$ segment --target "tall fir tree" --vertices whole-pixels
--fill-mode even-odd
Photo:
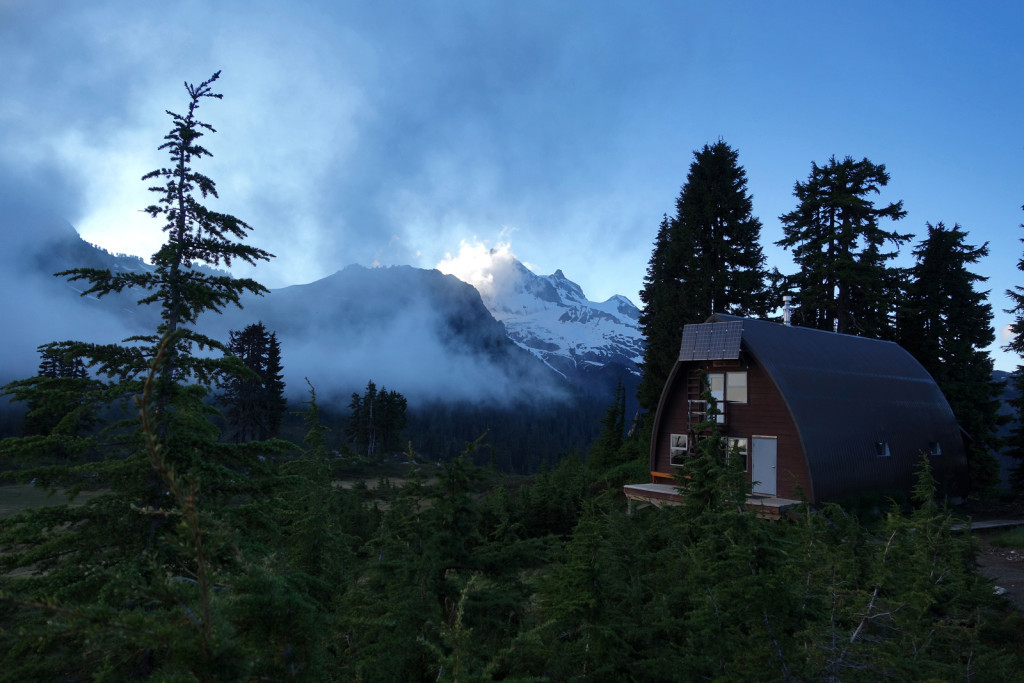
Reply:
[[[794,194],[799,201],[796,209],[780,217],[786,237],[775,243],[791,250],[799,271],[786,279],[786,286],[794,291],[793,323],[830,331],[836,325],[838,332],[891,340],[895,333],[895,317],[901,290],[902,272],[888,264],[898,253],[899,247],[913,236],[882,229],[882,219],[899,220],[905,216],[902,200],[877,208],[868,197],[888,185],[890,177],[883,165],[847,157],[838,162],[833,155],[825,167],[813,163],[807,182],[795,182]],[[890,251],[885,251],[887,243],[894,248]]]
[[[641,408],[652,412],[656,407],[662,390],[671,368],[678,358],[682,327],[688,311],[683,284],[673,272],[675,245],[673,239],[672,221],[665,215],[660,224],[653,251],[644,280],[644,287],[640,294],[644,307],[640,314],[639,322],[645,338],[644,356],[641,365],[644,373],[636,393]]]
[[[400,436],[406,425],[406,412],[407,402],[404,396],[396,391],[390,391],[383,387],[379,390],[371,379],[362,396],[354,392],[349,406],[351,412],[345,433],[357,450],[364,452],[368,458],[372,458],[382,453],[395,450],[400,446]]]
[[[1010,473],[1010,484],[1017,493],[1024,493],[1024,363],[1020,363],[1010,380],[1018,396],[1010,402],[1015,413],[1006,453],[1018,462]],[[1013,306],[1005,311],[1014,316],[1014,321],[1010,326],[1011,340],[1004,348],[1015,353],[1024,360],[1024,286],[1019,285],[1005,291]],[[1018,270],[1024,272],[1024,256],[1017,263]]]
[[[148,209],[154,217],[166,216],[167,242],[154,257],[154,270],[142,273],[115,273],[94,269],[74,269],[64,274],[91,283],[85,294],[101,296],[135,286],[149,293],[139,303],[160,305],[163,319],[155,334],[130,338],[119,344],[53,343],[43,353],[60,353],[62,362],[81,358],[90,372],[89,400],[120,419],[101,434],[78,437],[80,443],[92,442],[104,460],[49,467],[35,458],[37,438],[0,441],[0,457],[20,460],[26,468],[14,476],[50,490],[64,486],[71,498],[84,488],[101,488],[83,505],[52,505],[0,519],[0,624],[0,678],[7,680],[124,679],[227,680],[282,677],[310,665],[310,615],[316,611],[300,574],[280,570],[269,547],[261,546],[276,525],[254,503],[264,500],[272,451],[268,446],[221,444],[205,400],[210,381],[220,373],[245,369],[234,357],[192,353],[196,346],[224,350],[222,345],[197,333],[192,326],[201,314],[238,301],[242,292],[265,292],[258,283],[201,270],[200,264],[230,264],[236,257],[251,263],[271,256],[239,241],[249,229],[241,220],[203,207],[199,196],[216,195],[213,181],[192,169],[193,161],[210,153],[196,143],[202,132],[214,130],[194,117],[201,100],[211,97],[215,76],[196,87],[188,84],[188,115],[170,114],[174,122],[166,144],[173,166],[145,176],[165,178],[160,205]],[[27,401],[52,390],[52,384],[28,379],[3,390]],[[138,408],[138,419],[127,418],[131,398]]]
[[[992,323],[992,307],[987,301],[989,291],[978,291],[975,287],[988,279],[970,271],[969,267],[988,255],[988,245],[974,246],[966,243],[967,233],[958,225],[948,228],[941,222],[936,225],[927,224],[927,236],[915,249],[916,264],[911,268],[906,301],[898,336],[899,343],[916,358],[934,378],[949,401],[958,422],[970,437],[969,459],[972,490],[976,493],[991,492],[998,483],[999,469],[994,453],[999,445],[997,429],[1001,422],[999,411],[1002,384],[993,380],[993,360],[986,348],[996,339]]]
[[[187,394],[204,393],[218,378],[245,370],[240,361],[227,353],[223,343],[200,333],[195,326],[200,314],[220,311],[227,305],[239,306],[243,293],[262,295],[269,290],[251,278],[237,278],[213,268],[242,261],[251,265],[271,259],[273,255],[243,241],[252,227],[237,217],[211,209],[203,201],[219,197],[214,180],[197,170],[195,164],[212,153],[200,143],[205,134],[216,132],[213,126],[198,119],[198,110],[205,101],[223,97],[212,89],[220,75],[219,71],[198,85],[184,83],[188,96],[185,114],[166,111],[173,124],[158,149],[167,152],[170,164],[145,174],[141,180],[157,182],[148,189],[159,197],[145,212],[164,223],[165,242],[152,257],[153,270],[132,272],[79,267],[57,274],[89,283],[82,295],[101,297],[128,289],[143,290],[139,305],[159,305],[162,319],[155,333],[133,337],[120,344],[74,344],[64,353],[79,355],[101,375],[111,378],[112,391],[136,392],[159,347],[162,358],[153,394],[156,429],[178,461],[170,463],[176,467],[191,468],[202,451],[190,441],[198,432],[174,427],[178,411],[188,424],[191,408],[179,411],[176,402]],[[155,496],[160,488],[158,481],[150,480]]]
[[[252,374],[247,376],[228,375],[223,382],[224,390],[219,399],[226,405],[225,417],[228,425],[228,437],[235,442],[270,439],[277,436],[286,407],[281,361],[280,346],[275,333],[268,330],[261,321],[250,325],[240,331],[230,331],[228,351],[243,362]]]
[[[761,221],[753,215],[745,170],[738,163],[738,153],[723,140],[695,152],[686,181],[676,202],[676,216],[671,219],[664,217],[660,226],[640,297],[645,306],[639,321],[647,342],[643,364],[644,375],[637,393],[641,407],[650,411],[656,407],[663,385],[677,357],[682,328],[685,324],[701,322],[714,312],[763,317],[769,308],[767,277],[760,240]]]
[[[23,423],[23,434],[43,436],[57,434],[48,444],[55,451],[54,455],[68,457],[60,442],[62,434],[72,436],[86,432],[97,422],[96,407],[88,397],[97,384],[89,378],[88,370],[80,357],[65,357],[60,348],[45,345],[39,348],[41,358],[37,375],[27,386],[29,393],[25,400],[28,410]],[[19,399],[16,391],[15,400]]]
[[[66,357],[57,349],[50,347],[43,347],[40,351],[41,359],[38,371],[39,377],[84,379],[88,378],[88,370],[81,358],[73,357]]]
[[[602,473],[617,464],[625,433],[625,392],[621,379],[616,386],[613,403],[607,409],[601,421],[602,430],[588,451],[586,463],[588,469],[596,473]]]
[[[223,344],[199,333],[193,327],[202,312],[222,310],[228,304],[239,305],[243,293],[265,294],[268,290],[253,279],[239,278],[203,266],[230,266],[238,260],[252,265],[272,258],[272,254],[242,241],[251,229],[248,224],[232,215],[218,212],[202,204],[209,197],[218,198],[215,181],[193,168],[196,162],[212,155],[199,141],[205,134],[216,132],[213,126],[197,119],[197,112],[204,100],[223,98],[211,88],[220,75],[219,71],[198,86],[185,83],[189,98],[186,114],[167,112],[174,124],[159,149],[168,152],[171,165],[148,172],[141,180],[161,183],[148,188],[158,196],[158,201],[144,210],[154,218],[164,220],[165,243],[152,257],[153,270],[140,272],[127,272],[88,268],[73,269],[57,274],[90,283],[82,295],[100,297],[127,289],[138,288],[148,293],[139,300],[140,304],[160,304],[162,323],[155,334],[134,339],[149,345],[144,349],[150,358],[164,333],[173,335],[161,373],[161,385],[156,393],[160,405],[167,403],[164,393],[175,380],[194,379],[208,385],[222,368],[219,359],[191,353],[194,347],[224,350]],[[99,363],[102,371],[120,373],[123,377],[145,372],[146,366],[138,353],[117,353],[115,349],[98,349],[104,357],[92,360]]]
[[[114,404],[128,402],[139,391],[159,348],[161,356],[160,374],[153,392],[158,433],[163,437],[183,440],[169,445],[180,466],[190,467],[197,451],[190,439],[201,433],[189,428],[175,429],[173,425],[179,414],[185,424],[193,419],[191,401],[219,376],[243,370],[239,360],[223,355],[225,345],[198,332],[193,326],[202,312],[219,311],[228,304],[239,305],[243,293],[263,294],[268,290],[252,279],[232,277],[207,266],[229,266],[238,260],[252,264],[273,257],[270,253],[242,242],[251,228],[242,220],[206,207],[202,200],[218,196],[214,181],[194,168],[195,163],[212,154],[200,144],[201,137],[216,130],[196,116],[203,101],[223,97],[211,89],[220,72],[198,85],[185,83],[189,103],[185,114],[169,112],[173,124],[159,149],[167,152],[171,164],[143,175],[142,181],[158,179],[164,183],[148,188],[160,198],[144,210],[156,219],[164,219],[165,244],[152,256],[153,270],[115,272],[108,269],[76,268],[56,274],[72,280],[88,283],[81,295],[99,298],[128,289],[142,290],[139,305],[157,304],[161,310],[161,322],[153,334],[135,336],[118,343],[98,344],[67,341],[50,343],[39,348],[44,357],[59,357],[61,363],[83,363],[104,386],[90,384],[91,393],[82,404]],[[40,400],[55,388],[44,376],[12,384],[8,391],[21,400]],[[72,443],[73,438],[66,434],[61,447],[79,451],[90,446]],[[153,478],[151,486],[156,496],[161,485]]]

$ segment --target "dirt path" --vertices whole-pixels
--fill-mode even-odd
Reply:
[[[979,573],[984,576],[993,580],[996,586],[1004,590],[1004,594],[1020,611],[1024,613],[1024,550],[1017,550],[997,547],[989,544],[987,539],[983,535],[979,535],[974,537],[978,544],[977,560]]]

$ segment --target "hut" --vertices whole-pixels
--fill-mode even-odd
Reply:
[[[717,428],[732,450],[740,453],[755,497],[784,502],[805,499],[814,504],[855,499],[863,494],[908,496],[922,453],[928,456],[941,492],[951,497],[965,496],[969,484],[963,435],[941,390],[923,366],[896,343],[716,313],[705,323],[684,326],[680,353],[663,390],[654,420],[650,454],[651,484],[626,486],[627,497],[650,503],[672,502],[674,472],[694,453],[708,409],[702,393],[706,385],[718,406]]]

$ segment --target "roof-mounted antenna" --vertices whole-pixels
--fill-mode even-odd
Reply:
[[[791,296],[789,295],[783,295],[783,308],[784,320],[783,318],[784,325],[789,326],[791,323],[791,312],[790,308]]]

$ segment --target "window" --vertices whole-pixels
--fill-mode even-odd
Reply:
[[[747,471],[748,467],[748,440],[745,438],[727,437],[727,443],[728,447],[727,460],[735,455],[742,459],[743,471]]]
[[[747,403],[748,399],[747,382],[747,372],[729,372],[727,373],[709,373],[707,376],[710,394],[716,399],[720,413],[716,422],[725,424],[726,403]]]
[[[929,442],[929,455],[938,456],[942,454],[941,448],[941,444],[938,442]]]
[[[891,457],[891,453],[887,442],[875,442],[876,455],[879,457]]]
[[[688,435],[684,434],[670,434],[670,464],[674,466],[678,466],[683,464],[683,460],[688,454]]]
[[[734,403],[747,403],[748,398],[747,385],[747,372],[729,372],[727,373],[709,373],[707,377],[711,394],[721,403],[726,401]]]
[[[708,376],[709,389],[712,396],[721,403],[725,401],[725,375],[722,373],[710,373]]]
[[[725,375],[722,373],[711,373],[707,374],[710,394],[715,399],[718,412],[716,423],[725,424],[725,403],[726,399],[725,388]]]
[[[740,403],[747,403],[747,372],[730,372],[726,374],[726,397],[729,402]]]

